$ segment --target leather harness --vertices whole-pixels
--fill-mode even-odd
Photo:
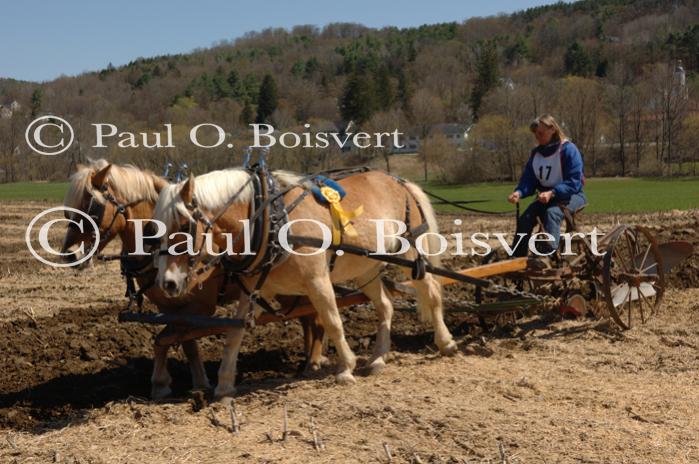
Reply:
[[[286,258],[287,254],[279,241],[279,232],[282,226],[288,222],[288,216],[308,195],[309,189],[304,188],[304,184],[317,178],[322,175],[337,181],[355,174],[370,171],[367,167],[331,170],[305,176],[292,185],[283,188],[261,162],[245,170],[250,174],[249,178],[210,220],[200,209],[197,199],[193,197],[191,202],[185,205],[192,218],[185,227],[192,236],[196,235],[197,225],[201,222],[205,233],[209,232],[215,223],[252,183],[253,195],[250,203],[249,218],[251,229],[251,253],[238,260],[223,253],[207,260],[202,257],[202,246],[189,260],[190,269],[186,278],[187,283],[221,263],[225,271],[223,283],[219,295],[223,294],[225,288],[229,281],[235,281],[251,301],[251,312],[256,303],[265,310],[277,315],[280,309],[278,304],[268,302],[260,295],[260,291],[272,269]],[[424,211],[410,191],[406,189],[418,206],[422,223],[413,229],[410,225],[410,202],[406,199],[406,223],[408,230],[403,234],[414,248],[415,238],[427,230]],[[413,261],[412,276],[415,280],[425,278],[426,264],[424,257],[418,252],[418,257]],[[293,244],[317,246],[317,242],[309,237],[289,236],[289,242]],[[303,191],[288,207],[284,203],[284,195],[297,187],[302,187]],[[368,256],[372,251],[344,245],[334,248],[346,250],[353,254]],[[253,289],[247,288],[240,278],[258,276]],[[330,272],[333,268],[337,254],[333,254],[329,263]],[[233,238],[232,245],[235,245],[242,236],[242,231]],[[404,187],[406,180],[392,175],[392,177]],[[168,249],[161,249],[159,255],[170,255]],[[204,264],[195,270],[197,262]],[[247,318],[252,323],[252,317]]]

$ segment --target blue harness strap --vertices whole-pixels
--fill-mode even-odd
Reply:
[[[314,183],[311,187],[311,191],[314,197],[319,203],[324,205],[328,205],[327,199],[323,196],[321,192],[320,187],[325,186],[329,187],[338,192],[341,200],[346,194],[345,190],[335,181],[322,175],[318,175],[310,180]]]

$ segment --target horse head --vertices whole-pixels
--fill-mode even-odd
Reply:
[[[125,241],[124,234],[133,229],[128,219],[149,219],[159,192],[167,183],[151,173],[132,166],[118,166],[101,159],[85,165],[78,165],[76,172],[71,176],[69,187],[64,200],[64,206],[80,211],[84,214],[66,211],[66,218],[70,221],[67,227],[61,251],[66,262],[74,262],[84,257],[85,249],[94,246],[95,239],[99,241],[97,251],[100,251],[118,235]],[[92,219],[97,228],[86,223],[84,215]],[[79,268],[83,268],[90,260],[82,263]]]

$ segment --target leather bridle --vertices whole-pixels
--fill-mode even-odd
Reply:
[[[100,202],[97,198],[94,193],[90,192],[90,200],[86,209],[86,213],[97,225],[100,238],[99,243],[100,248],[112,238],[112,229],[119,215],[123,216],[125,220],[128,220],[127,213],[127,208],[134,206],[146,200],[142,198],[126,203],[119,201],[108,189],[107,185],[103,185],[98,188],[106,202]],[[106,211],[107,203],[114,205],[114,211],[110,222],[103,233],[101,227]],[[68,227],[78,228],[77,224],[70,222]]]

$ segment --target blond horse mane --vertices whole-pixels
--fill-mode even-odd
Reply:
[[[216,213],[243,187],[235,203],[243,203],[248,202],[252,199],[253,189],[251,184],[245,185],[250,176],[249,172],[242,168],[233,168],[214,171],[195,177],[194,194],[200,207],[205,210]],[[191,216],[179,194],[186,180],[176,184],[170,184],[161,190],[153,217],[165,223],[169,230],[178,222],[179,216],[192,220]],[[279,170],[272,173],[283,188],[299,185],[304,176],[292,172]]]
[[[155,202],[159,199],[155,183],[166,182],[156,177],[151,171],[144,171],[132,165],[119,165],[113,164],[108,173],[107,178],[117,197],[127,203],[140,200]],[[106,159],[89,160],[88,165],[79,165],[77,171],[69,178],[69,187],[64,199],[64,205],[79,208],[85,191],[94,195],[97,201],[104,202],[104,198],[94,188],[90,181],[92,173],[96,173],[110,164]]]

